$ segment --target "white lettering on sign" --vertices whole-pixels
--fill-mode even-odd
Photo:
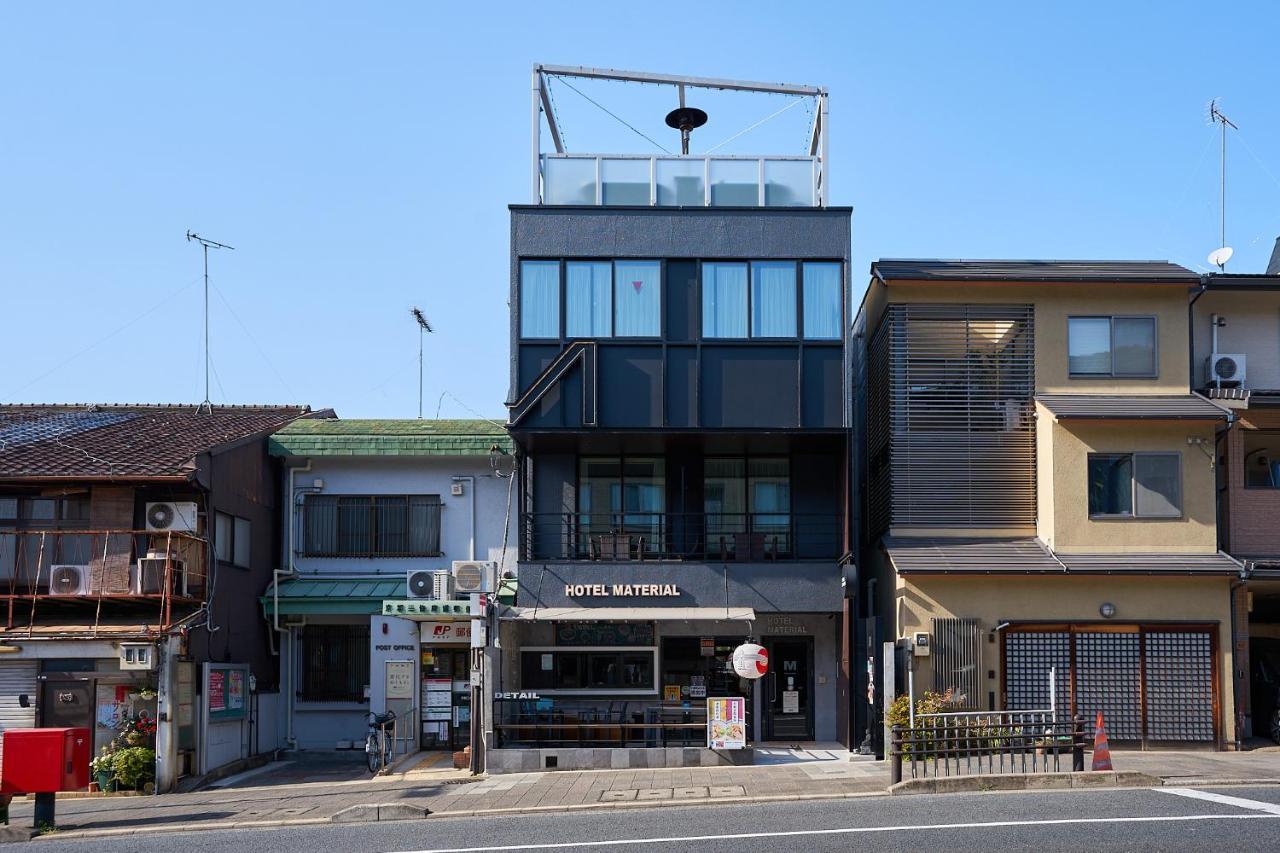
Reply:
[[[528,691],[518,691],[514,692],[495,692],[494,698],[500,700],[536,700],[540,698],[538,692]]]
[[[567,584],[565,588],[565,596],[569,598],[594,597],[678,597],[682,594],[676,584]]]

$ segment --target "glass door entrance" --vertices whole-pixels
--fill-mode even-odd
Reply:
[[[422,722],[421,743],[422,749],[444,749],[459,750],[468,745],[470,732],[470,647],[447,648],[436,646],[422,646],[421,651],[421,716]]]
[[[770,671],[765,678],[767,691],[763,702],[765,730],[764,736],[766,741],[812,741],[814,736],[813,709],[813,638],[772,639],[765,638],[770,664]]]

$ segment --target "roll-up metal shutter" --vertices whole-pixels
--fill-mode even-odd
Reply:
[[[36,722],[35,708],[38,692],[38,682],[37,677],[38,663],[34,661],[0,661],[0,733],[10,729],[34,727]],[[20,707],[19,698],[22,694],[28,696],[28,707]],[[3,738],[0,736],[0,754],[2,754]]]

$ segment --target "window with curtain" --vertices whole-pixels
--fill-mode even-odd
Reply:
[[[578,508],[580,531],[589,537],[595,534],[623,535],[643,537],[645,550],[658,550],[665,509],[665,466],[662,457],[584,457],[579,460]]]
[[[704,515],[709,548],[714,550],[720,546],[721,539],[736,534],[763,534],[771,539],[770,546],[776,545],[780,551],[789,550],[787,538],[791,524],[791,506],[789,461],[784,457],[709,458],[704,461]],[[736,543],[729,537],[723,544],[733,549]]]
[[[796,337],[796,263],[788,261],[756,261],[751,264],[751,337]]]
[[[791,498],[788,460],[784,458],[751,458],[748,464],[748,479],[750,507],[752,515],[752,528],[757,532],[786,532],[790,526],[790,512]]]
[[[1181,455],[1177,453],[1133,453],[1129,454],[1090,454],[1087,460],[1089,515],[1097,517],[1176,518],[1181,516]]]
[[[573,338],[592,338],[607,337],[612,334],[612,263],[605,262],[566,262],[565,272],[566,336]]]
[[[661,335],[661,266],[659,261],[615,261],[614,266],[614,295],[615,311],[614,334],[619,337],[656,337]]]
[[[525,338],[558,338],[560,329],[559,314],[559,261],[522,261],[520,281],[520,335]]]
[[[746,461],[740,458],[709,458],[704,461],[704,508],[706,531],[713,542],[719,535],[745,532],[747,528],[747,494]]]
[[[441,502],[438,495],[395,495],[361,496],[309,495],[304,503],[302,545],[305,556],[341,557],[437,556],[440,552]]]
[[[748,265],[744,263],[709,263],[702,264],[702,325],[704,338],[746,338],[748,329],[747,315],[748,307],[747,291]]]
[[[841,339],[842,293],[842,271],[840,263],[804,263],[803,268],[803,331],[805,339],[818,340]]]
[[[1074,376],[1155,377],[1158,372],[1156,360],[1156,319],[1152,317],[1069,317],[1068,322],[1068,347],[1069,373]]]

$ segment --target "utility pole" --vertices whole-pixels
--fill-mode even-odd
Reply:
[[[208,252],[209,248],[235,250],[232,246],[204,238],[188,229],[186,236],[187,241],[195,241],[201,244],[203,251],[204,307],[204,399],[199,408],[211,412],[210,385],[209,317],[209,293]]]
[[[419,352],[418,356],[419,370],[418,419],[423,419],[423,398],[424,358],[423,343],[425,334],[434,331],[426,319],[421,309],[415,306],[410,309],[411,314],[417,322],[419,329]]]
[[[1220,247],[1226,247],[1225,230],[1225,201],[1226,175],[1227,127],[1238,130],[1238,126],[1226,117],[1217,107],[1217,98],[1210,102],[1210,122],[1219,123],[1221,132],[1220,162]],[[1227,253],[1217,262],[1221,270],[1225,271],[1225,265],[1231,254]]]

